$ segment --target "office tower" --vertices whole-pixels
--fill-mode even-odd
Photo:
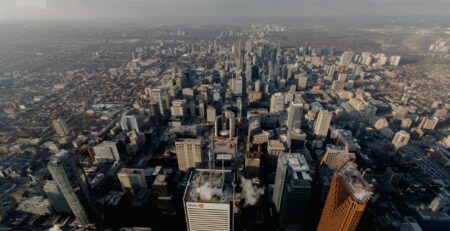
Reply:
[[[139,191],[139,190],[143,188],[147,188],[147,184],[145,176],[144,169],[124,168],[122,168],[117,174],[119,180],[123,189],[131,192],[136,195]]]
[[[352,61],[352,60],[354,53],[351,51],[344,51],[340,58],[340,65],[349,65]]]
[[[256,80],[254,84],[254,91],[259,92],[261,91],[261,81],[257,80]]]
[[[308,81],[308,77],[304,74],[297,74],[296,77],[298,80],[298,86],[299,90],[305,90],[307,86]]]
[[[216,109],[212,106],[208,106],[207,109],[207,122],[210,123],[214,124],[216,119]]]
[[[244,110],[243,99],[240,97],[238,97],[236,101],[237,114],[238,115],[236,116],[241,118],[245,115],[243,114]]]
[[[245,177],[248,178],[252,178],[259,177],[260,169],[261,157],[262,153],[259,151],[247,151],[247,153],[245,159]]]
[[[301,130],[302,114],[303,108],[303,104],[300,102],[298,102],[292,101],[288,109],[288,113],[287,128],[290,130]]]
[[[332,230],[347,231],[351,231],[355,230],[367,204],[372,194],[372,187],[363,177],[357,168],[356,164],[353,162],[347,162],[342,168],[334,173],[328,194],[320,220],[317,231],[328,231]]]
[[[60,136],[66,136],[70,135],[70,131],[68,127],[66,122],[64,120],[60,119],[57,119],[52,121],[53,126],[56,131],[56,133]]]
[[[395,118],[399,120],[400,120],[404,119],[407,115],[408,111],[408,108],[404,106],[398,106],[395,111],[394,119]]]
[[[326,110],[320,110],[320,111],[314,125],[314,134],[315,134],[317,138],[326,138],[329,128],[331,121],[332,116],[332,112],[330,112]]]
[[[233,172],[229,170],[225,170],[197,169],[191,173],[190,178],[183,197],[184,206],[187,226],[188,231],[212,230],[219,231],[230,231],[234,230],[234,205],[235,181]]]
[[[201,164],[202,160],[202,143],[200,139],[177,139],[175,142],[175,146],[178,164],[179,169],[183,171],[185,171],[193,167],[197,167]]]
[[[373,126],[378,130],[380,130],[384,128],[388,128],[389,124],[386,118],[378,118],[374,120]]]
[[[419,128],[429,130],[434,130],[439,120],[436,117],[432,118],[428,118],[424,117],[419,125]]]
[[[157,102],[159,106],[160,112],[162,115],[167,116],[169,112],[170,108],[170,97],[167,89],[163,88],[157,88],[151,90],[150,94],[152,101]]]
[[[67,150],[63,150],[54,155],[48,164],[48,169],[52,177],[56,182],[59,188],[76,218],[78,223],[83,226],[86,226],[90,225],[92,220],[89,213],[91,209],[89,191],[85,176],[77,165],[77,161]]]
[[[70,214],[72,213],[70,208],[60,189],[59,189],[57,184],[56,181],[52,180],[47,180],[43,186],[43,190],[45,194],[53,208],[54,211],[59,214]]]
[[[171,114],[173,117],[184,118],[186,115],[187,108],[186,104],[186,100],[184,99],[180,99],[172,101],[172,105],[170,109],[171,110]]]
[[[98,163],[107,162],[116,162],[120,161],[120,158],[116,142],[110,141],[105,141],[93,147],[94,152],[95,154],[94,158]]]
[[[237,96],[243,96],[244,84],[243,78],[240,75],[233,79],[234,83],[234,89],[233,93]]]
[[[335,169],[337,170],[341,168],[344,164],[348,162],[351,158],[348,145],[345,146],[345,147],[328,144],[326,147],[326,150],[320,162],[320,165],[325,164],[331,169]],[[352,155],[354,156],[353,152]]]
[[[252,64],[250,63],[252,62],[247,62],[246,66],[245,77],[247,83],[251,83],[253,78],[252,74],[253,68]]]
[[[225,116],[226,120],[227,118],[227,125],[226,127],[229,132],[229,137],[231,138],[235,137],[236,133],[236,122],[235,113],[232,111],[228,110],[224,112]]]
[[[161,115],[160,113],[159,106],[157,102],[150,102],[149,107],[149,111],[148,109],[150,120],[157,121],[160,119],[160,115]]]
[[[200,101],[198,105],[198,112],[199,110],[198,116],[203,120],[205,119],[206,115],[206,104],[202,101]]]
[[[306,138],[306,134],[301,130],[301,124],[303,116],[302,114],[303,110],[303,105],[302,103],[293,101],[290,105],[288,110],[287,129],[288,129],[287,134],[287,145],[289,149],[294,150],[300,150],[303,146],[303,144]]]
[[[270,113],[279,113],[284,111],[284,97],[283,93],[278,92],[274,94],[273,94],[270,99]]]
[[[129,132],[133,130],[135,130],[140,133],[139,126],[137,119],[135,115],[129,115],[123,114],[125,115],[122,115],[120,123],[121,127],[124,132]]]
[[[401,58],[400,56],[391,56],[389,62],[390,65],[394,66],[398,66],[400,62]]]
[[[273,200],[275,204],[275,207],[279,214],[279,219],[278,230],[289,230],[289,228],[298,227],[305,221],[304,218],[306,213],[305,209],[307,206],[310,196],[312,179],[309,173],[309,166],[306,161],[304,155],[298,153],[294,154],[288,153],[282,153],[278,159],[273,196]]]
[[[392,143],[396,149],[398,149],[408,144],[410,137],[409,133],[403,130],[400,130],[400,131],[396,133],[392,141]]]

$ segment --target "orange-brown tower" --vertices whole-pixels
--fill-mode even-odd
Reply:
[[[332,181],[318,227],[316,231],[351,231],[355,230],[363,213],[367,203],[372,194],[372,188],[363,177],[357,169],[356,163],[351,162],[347,162],[342,168],[333,175]]]

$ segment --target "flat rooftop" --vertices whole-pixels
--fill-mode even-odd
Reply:
[[[356,164],[352,162],[347,162],[339,171],[343,178],[343,181],[346,187],[349,191],[353,199],[359,203],[364,203],[369,200],[373,193],[372,188],[368,183],[363,177],[358,169]]]
[[[196,202],[219,203],[227,203],[233,201],[234,189],[234,173],[230,170],[222,170],[196,169],[191,173],[189,181],[185,191],[184,200],[186,202]]]

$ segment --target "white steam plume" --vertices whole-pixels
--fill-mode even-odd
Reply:
[[[201,200],[208,201],[210,200],[215,196],[219,197],[222,196],[222,190],[218,188],[215,188],[211,186],[210,182],[206,182],[206,183],[202,185],[203,186],[197,188],[197,193],[199,196]]]
[[[241,176],[241,182],[242,192],[244,199],[244,206],[251,206],[256,204],[261,196],[262,195],[264,194],[264,187],[260,188],[252,183],[252,180],[246,179],[247,178]]]

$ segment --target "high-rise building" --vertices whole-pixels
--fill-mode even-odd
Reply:
[[[234,87],[233,92],[236,96],[243,96],[244,84],[243,78],[240,75],[238,76],[237,77],[233,79],[234,83]]]
[[[161,114],[165,116],[168,115],[170,108],[170,102],[171,100],[167,89],[163,88],[155,88],[150,91],[150,96],[152,100],[153,101],[158,103],[160,111]]]
[[[279,213],[279,221],[278,230],[288,230],[291,228],[300,226],[304,221],[305,210],[307,206],[311,190],[312,179],[309,173],[310,169],[307,163],[304,155],[298,153],[294,154],[288,153],[282,153],[278,158],[273,196],[273,200],[275,204],[275,208]]]
[[[353,59],[354,52],[350,51],[344,51],[340,58],[340,65],[349,65],[352,61],[352,57]]]
[[[438,118],[434,117],[435,118],[430,118],[424,117],[419,125],[419,128],[429,130],[434,130],[439,120]]]
[[[187,109],[186,104],[186,100],[184,99],[180,99],[172,101],[172,105],[170,109],[171,113],[171,114],[173,117],[177,117],[184,118],[186,115],[186,111]]]
[[[48,169],[52,177],[56,182],[59,188],[76,218],[78,223],[83,226],[88,226],[92,223],[90,197],[89,190],[85,176],[76,164],[77,162],[72,155],[70,155],[68,151],[63,150],[53,156],[48,165]]]
[[[138,121],[135,115],[129,115],[123,114],[125,115],[122,115],[120,123],[121,127],[124,132],[129,132],[133,130],[135,130],[140,133]]]
[[[141,188],[147,188],[147,184],[145,176],[144,169],[122,168],[117,174],[119,180],[123,189],[131,191],[133,194],[137,194]]]
[[[66,122],[64,120],[60,119],[57,119],[52,121],[53,126],[56,131],[56,133],[60,136],[66,136],[70,135],[70,131],[68,127]]]
[[[298,80],[298,84],[299,90],[305,90],[307,86],[308,81],[308,77],[304,74],[297,74],[296,77]]]
[[[179,169],[183,171],[185,171],[193,167],[197,167],[201,164],[202,160],[202,143],[200,139],[177,139],[175,142],[175,146],[178,164]]]
[[[50,203],[53,208],[54,211],[59,214],[71,214],[72,212],[64,196],[58,186],[55,180],[49,180],[47,181],[46,181],[43,187],[43,190]]]
[[[270,99],[270,113],[279,113],[283,111],[284,111],[284,97],[283,93],[278,92],[274,94],[273,94]]]
[[[95,154],[94,158],[98,163],[107,162],[116,162],[120,161],[120,158],[116,142],[110,141],[105,141],[93,147],[94,152]]]
[[[392,143],[396,149],[398,149],[408,144],[410,137],[409,133],[403,130],[400,130],[400,131],[396,133],[392,141]]]
[[[230,231],[234,230],[234,205],[235,181],[233,172],[229,170],[218,170],[198,169],[191,173],[189,181],[185,191],[183,199],[187,226],[188,231],[214,230],[215,231]]]
[[[303,103],[292,101],[288,109],[288,113],[287,128],[291,130],[301,130],[302,115],[303,107]]]
[[[398,66],[400,62],[401,58],[400,56],[391,56],[389,60],[389,64],[393,66]]]
[[[370,198],[372,194],[372,187],[363,177],[357,168],[356,163],[349,161],[342,168],[334,173],[328,194],[320,220],[317,230],[322,231],[336,230],[343,231],[351,231],[355,230]]]
[[[314,134],[319,138],[326,138],[328,132],[332,117],[332,112],[330,112],[326,110],[320,110],[320,111],[314,125]]]
[[[214,123],[216,119],[216,109],[212,106],[208,106],[207,109],[207,122],[210,123],[214,124]]]

